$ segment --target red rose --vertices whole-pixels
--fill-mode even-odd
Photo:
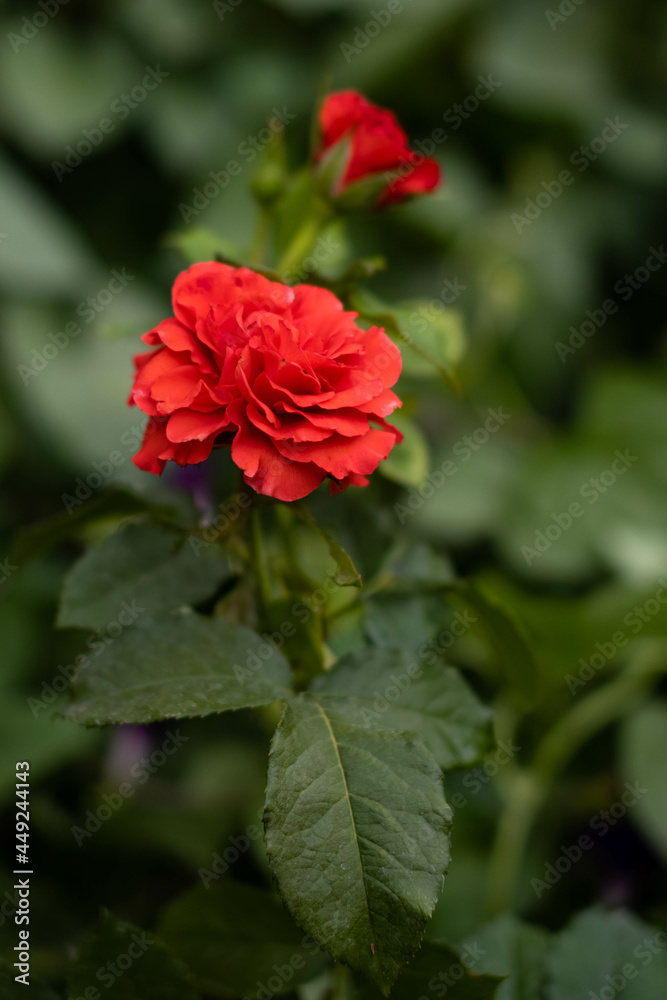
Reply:
[[[174,315],[141,338],[158,349],[135,356],[136,373],[129,401],[150,416],[143,443],[134,461],[139,468],[159,474],[168,459],[183,465],[205,461],[215,444],[231,443],[233,461],[244,471],[244,479],[255,491],[289,501],[304,497],[330,476],[332,493],[352,485],[366,486],[368,476],[387,455],[401,434],[383,419],[402,403],[391,390],[401,372],[401,354],[381,328],[361,329],[335,296],[325,289],[304,285],[290,287],[270,281],[248,269],[217,263],[198,263],[179,275],[172,290]]]
[[[358,92],[350,90],[332,94],[325,99],[319,113],[322,141],[318,157],[341,142],[349,140],[350,148],[346,164],[334,194],[340,194],[355,182],[377,176],[380,185],[384,174],[396,175],[389,180],[374,206],[380,208],[400,202],[413,195],[425,193],[437,187],[440,182],[440,168],[436,161],[410,150],[407,137],[393,113],[370,103]]]

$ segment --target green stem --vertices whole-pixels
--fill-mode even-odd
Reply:
[[[516,772],[501,815],[489,864],[486,916],[490,918],[510,908],[514,901],[528,841],[538,815],[545,802],[554,783],[577,751],[598,731],[633,708],[647,693],[658,674],[664,670],[662,654],[658,662],[650,653],[648,658],[576,704],[557,721],[538,746],[531,767]]]
[[[261,266],[264,262],[264,257],[265,249],[270,227],[270,214],[265,205],[260,205],[252,243],[249,253],[249,258],[251,263],[256,266]]]
[[[323,202],[318,200],[313,202],[310,212],[302,225],[297,231],[292,240],[280,259],[276,269],[284,279],[289,277],[289,272],[298,266],[306,256],[314,243],[321,229],[331,217],[331,209]]]

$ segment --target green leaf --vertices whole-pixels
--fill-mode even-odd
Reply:
[[[169,234],[165,240],[165,245],[179,250],[188,265],[204,261],[212,261],[219,255],[232,258],[238,258],[240,254],[239,248],[224,238],[203,227],[192,227],[187,229]]]
[[[520,627],[503,607],[469,583],[459,583],[444,586],[445,594],[454,604],[473,609],[479,616],[480,622],[487,636],[492,653],[504,681],[511,689],[518,702],[526,708],[533,704],[538,692],[540,677],[539,667],[532,650]]]
[[[386,730],[413,731],[422,736],[441,768],[446,769],[472,764],[486,756],[493,747],[492,713],[477,697],[455,668],[424,660],[406,648],[371,648],[344,656],[327,674],[315,679],[312,688],[329,713],[360,728]]]
[[[247,627],[190,613],[154,620],[140,618],[102,650],[97,650],[90,664],[74,682],[74,697],[64,714],[85,725],[102,725],[120,723],[144,723],[171,718],[200,717],[223,711],[265,705],[289,695],[290,673],[288,664],[280,652]]]
[[[543,1000],[542,988],[546,970],[546,957],[551,945],[552,935],[543,928],[526,923],[511,915],[503,915],[492,923],[485,926],[471,935],[464,947],[464,954],[469,954],[474,962],[475,972],[507,976],[495,995],[495,1000]]]
[[[577,915],[559,936],[547,959],[549,981],[545,996],[550,1000],[569,1000],[580,998],[622,995],[623,1000],[663,1000],[667,993],[667,956],[656,929],[623,910],[606,912],[600,907],[594,907]]]
[[[456,950],[443,943],[426,941],[414,959],[398,978],[391,991],[391,1000],[418,1000],[418,998],[445,997],[451,988],[454,1000],[490,1000],[502,995],[497,990],[503,979],[495,975],[482,974],[483,970],[477,966],[474,952]],[[371,1000],[379,995],[371,987],[360,991],[362,1000]]]
[[[403,335],[412,339],[416,348],[408,353],[405,368],[406,374],[421,376],[432,375],[432,365],[441,366],[451,373],[461,363],[465,350],[465,339],[462,314],[457,310],[446,307],[437,299],[427,301],[417,300],[402,303],[392,309]]]
[[[101,983],[109,1000],[198,1000],[198,995],[184,966],[170,955],[165,946],[152,935],[128,923],[118,920],[109,913],[104,913],[99,931],[81,947],[75,967],[70,977],[69,990],[73,997],[87,996],[88,987],[98,988]]]
[[[228,560],[217,546],[191,547],[183,537],[146,524],[129,524],[89,550],[74,566],[65,579],[57,622],[60,627],[78,627],[103,628],[107,623],[116,619],[122,607],[135,601],[141,605],[144,613],[151,617],[200,602],[212,594],[223,581],[232,575]]]
[[[633,821],[638,824],[663,857],[667,860],[667,788],[664,777],[665,761],[667,757],[667,702],[663,700],[644,705],[624,720],[621,730],[620,743],[620,758],[622,768],[629,782],[638,782],[648,793],[638,797],[632,811]]]
[[[421,486],[424,482],[429,469],[429,450],[427,441],[418,425],[409,418],[400,414],[393,414],[391,421],[403,434],[403,441],[394,447],[387,458],[380,463],[378,471],[386,478],[401,485],[417,487]]]
[[[263,619],[268,632],[276,632],[279,638],[275,640],[285,654],[290,663],[295,676],[301,683],[301,687],[307,687],[309,681],[324,669],[324,654],[321,616],[314,611],[304,620],[294,614],[295,600],[292,596],[273,600],[265,605],[263,612]]]
[[[444,378],[452,391],[459,393],[460,387],[454,368],[461,358],[464,343],[460,315],[450,310],[436,313],[431,309],[425,317],[416,311],[420,303],[393,305],[386,304],[365,290],[357,291],[350,297],[350,306],[359,312],[361,318],[384,328],[386,332],[415,354],[422,361],[420,366],[407,353],[403,352],[405,374],[428,375],[433,368]]]
[[[278,898],[270,893],[252,886],[225,879],[206,888],[202,885],[183,896],[167,909],[159,927],[160,936],[193,973],[197,987],[209,997],[251,997],[282,994],[315,977],[328,961],[312,939],[297,928]]]
[[[337,571],[334,578],[336,583],[342,586],[349,585],[358,586],[362,585],[361,577],[351,558],[345,550],[336,540],[333,536],[319,525],[310,512],[305,506],[294,504],[294,510],[298,517],[306,524],[318,532],[326,543],[330,554],[337,564]]]
[[[386,995],[402,967],[415,953],[442,886],[449,859],[451,812],[444,797],[440,769],[419,737],[365,730],[331,715],[323,701],[311,694],[303,694],[287,704],[271,747],[265,812],[267,853],[282,896],[298,923],[338,960],[371,977]]]

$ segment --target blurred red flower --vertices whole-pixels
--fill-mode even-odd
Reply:
[[[169,459],[183,465],[204,462],[215,444],[231,443],[233,461],[243,470],[245,481],[258,492],[289,501],[305,497],[329,476],[332,492],[369,483],[367,477],[389,453],[401,434],[383,419],[402,403],[391,389],[401,371],[401,354],[381,328],[361,329],[331,291],[303,284],[293,288],[271,281],[250,270],[213,262],[195,264],[177,277],[173,289],[173,316],[141,338],[155,350],[135,356],[136,373],[129,401],[149,416],[144,441],[133,462],[140,468],[159,475]]]
[[[345,142],[349,147],[331,193],[334,198],[349,189],[351,185],[374,178],[378,182],[368,194],[375,208],[383,208],[400,202],[411,196],[427,193],[439,185],[441,178],[440,167],[435,160],[410,150],[406,134],[400,126],[394,114],[369,102],[360,94],[352,89],[328,95],[320,109],[321,146],[316,157],[321,162],[324,156],[332,158]]]

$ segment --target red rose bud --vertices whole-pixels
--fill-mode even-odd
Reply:
[[[322,104],[319,114],[321,141],[316,155],[317,171],[320,188],[338,207],[347,210],[372,207],[381,209],[416,195],[427,193],[438,186],[441,179],[440,168],[436,161],[410,149],[406,135],[391,112],[370,103],[358,92],[350,90],[329,95]]]
[[[205,461],[216,444],[231,443],[232,459],[243,470],[246,483],[259,492],[288,502],[308,495],[326,478],[331,478],[331,492],[368,484],[367,478],[401,438],[400,432],[383,419],[402,403],[391,389],[401,373],[401,353],[380,327],[363,330],[355,323],[356,313],[346,311],[331,291],[307,285],[288,286],[271,281],[250,270],[213,262],[195,264],[177,277],[173,290],[173,316],[142,337],[154,350],[135,356],[136,373],[129,402],[149,415],[144,441],[133,462],[140,468],[159,475],[169,459],[183,466]]]

